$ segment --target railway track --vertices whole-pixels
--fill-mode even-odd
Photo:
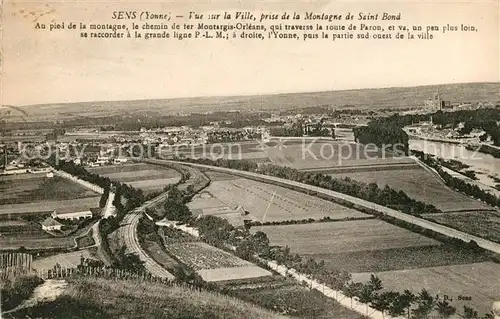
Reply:
[[[146,269],[154,276],[162,278],[175,279],[174,275],[173,275],[165,269],[145,252],[140,245],[137,235],[137,228],[140,218],[147,208],[151,208],[167,199],[169,193],[162,193],[162,194],[148,201],[125,216],[118,230],[118,236],[126,246],[127,252],[137,254],[142,262],[143,261]],[[189,185],[193,185],[194,191],[196,192],[205,187],[209,182],[208,178],[196,169],[188,166],[175,165],[174,169],[180,171],[184,174],[189,173],[189,177],[185,182],[178,186],[178,190],[185,190]],[[161,163],[158,161],[145,159],[140,162],[150,163],[165,166],[165,163]]]

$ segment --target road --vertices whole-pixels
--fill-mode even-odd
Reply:
[[[145,209],[153,206],[165,200],[169,194],[164,193],[145,203],[140,207],[135,209],[131,213],[126,214],[118,230],[118,236],[126,246],[127,252],[137,254],[142,262],[143,261],[146,269],[154,276],[162,278],[175,279],[175,277],[147,254],[141,247],[137,235],[137,227],[140,219]]]
[[[99,231],[99,225],[100,221],[99,219],[92,227],[92,234],[95,244],[97,248],[97,255],[100,260],[103,261],[106,266],[110,266],[112,263],[111,257],[104,251],[101,245],[101,237]]]
[[[473,240],[482,248],[491,251],[500,255],[500,244],[442,225],[420,218],[410,215],[358,198],[330,190],[298,182],[272,176],[226,168],[206,165],[183,162],[178,162],[166,160],[161,160],[167,163],[172,163],[185,165],[197,168],[200,168],[227,173],[255,180],[266,183],[270,182],[274,184],[290,188],[291,187],[298,189],[319,193],[327,196],[338,202],[348,202],[353,204],[359,208],[374,211],[406,222],[444,235],[449,237],[461,239],[466,242]]]

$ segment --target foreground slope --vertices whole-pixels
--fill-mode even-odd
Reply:
[[[21,310],[12,315],[13,318],[39,317],[48,318],[236,318],[240,319],[269,318],[286,318],[279,315],[240,300],[217,294],[181,287],[169,286],[159,283],[129,281],[86,278],[71,280],[62,295],[53,301],[43,303],[33,307]]]

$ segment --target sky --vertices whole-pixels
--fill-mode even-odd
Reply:
[[[27,2],[6,0],[3,9],[4,26],[2,41],[3,67],[1,81],[1,102],[5,105],[19,105],[88,101],[145,99],[201,96],[258,94],[333,90],[473,82],[500,82],[500,1],[395,1],[373,2],[351,1],[345,2],[285,1],[281,2],[245,1],[230,3],[226,1],[161,3],[149,1],[145,4],[137,2],[73,1],[46,2],[34,1]],[[263,40],[244,41],[239,39],[223,41],[203,40],[146,40],[80,39],[78,31],[58,30],[50,32],[34,29],[35,21],[48,24],[55,22],[113,23],[112,13],[119,10],[131,10],[157,12],[169,12],[186,15],[190,11],[205,13],[224,11],[249,10],[259,15],[263,12],[303,12],[308,11],[343,14],[348,13],[401,13],[402,20],[393,23],[404,25],[437,25],[441,30],[444,25],[475,25],[479,32],[436,34],[433,40],[420,41],[398,40],[319,41]]]

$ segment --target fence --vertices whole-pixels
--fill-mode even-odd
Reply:
[[[3,270],[10,268],[14,268],[20,270],[27,270],[31,269],[32,259],[32,255],[27,253],[0,253],[0,269]]]
[[[139,273],[121,269],[111,268],[105,268],[82,266],[70,268],[56,267],[48,269],[35,270],[34,274],[45,280],[52,279],[87,278],[99,278],[111,280],[126,280],[150,283],[160,283],[171,287],[186,288],[191,290],[202,291],[202,290],[209,291],[209,289],[204,288],[187,283],[165,278],[157,277],[152,275],[148,272]]]
[[[400,317],[392,317],[379,311],[374,309],[367,304],[360,302],[356,297],[352,298],[346,296],[340,291],[335,290],[322,283],[319,282],[306,275],[297,272],[293,269],[288,269],[286,266],[277,264],[275,261],[270,261],[259,258],[259,260],[267,264],[270,268],[284,276],[290,276],[297,280],[298,282],[307,284],[310,289],[315,289],[327,297],[334,299],[343,306],[352,310],[364,316],[374,319],[397,319]]]

